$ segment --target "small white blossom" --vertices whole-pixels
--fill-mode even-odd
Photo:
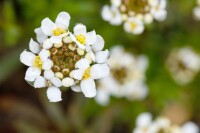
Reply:
[[[144,25],[142,21],[136,18],[132,18],[134,17],[130,18],[124,23],[124,30],[127,32],[135,34],[141,34],[144,30]]]
[[[151,9],[151,13],[156,20],[158,21],[162,21],[166,19],[167,13],[166,8],[165,10],[166,6],[166,0],[156,0],[158,1],[154,3],[156,4],[153,4]]]
[[[62,37],[66,36],[69,24],[70,19],[70,15],[66,12],[63,12],[59,13],[56,19],[55,23],[54,23],[48,18],[43,19],[41,23],[41,29],[43,33],[47,36],[51,36],[50,39],[52,43],[60,43],[62,41]]]
[[[92,97],[96,96],[96,86],[94,81],[95,79],[99,79],[105,77],[109,75],[109,68],[107,64],[96,64],[90,67],[89,63],[87,59],[82,59],[76,63],[76,68],[78,69],[74,71],[74,75],[73,75],[75,79],[80,80],[80,86],[82,91],[86,97]]]
[[[200,70],[200,56],[190,48],[188,47],[184,47],[186,48],[176,49],[173,51],[171,53],[168,58],[167,63],[167,67],[169,70],[171,74],[174,79],[178,84],[183,85],[187,84],[193,80],[195,76]]]
[[[86,26],[82,24],[78,24],[74,27],[73,32],[74,30],[74,35],[72,34],[70,34],[71,37],[74,42],[76,42],[76,44],[77,44],[79,48],[84,49],[87,47],[85,46],[89,46],[95,43],[96,41],[96,33],[95,31],[87,32],[86,27]]]

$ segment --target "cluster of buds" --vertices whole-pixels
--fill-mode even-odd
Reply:
[[[106,62],[109,56],[109,50],[102,51],[104,47],[104,42],[103,38],[94,31],[87,32],[86,26],[82,24],[78,24],[73,28],[73,32],[70,32],[68,28],[70,20],[70,15],[66,12],[60,12],[57,17],[55,23],[48,18],[43,19],[41,23],[41,27],[35,29],[36,36],[37,42],[31,39],[29,45],[30,52],[26,50],[23,51],[20,56],[20,61],[24,64],[29,67],[25,75],[25,80],[36,88],[43,88],[48,87],[47,92],[47,96],[50,102],[57,102],[62,100],[61,95],[61,87],[71,87],[74,91],[78,92],[82,92],[87,97],[94,97],[96,94],[96,90],[95,79],[99,79],[105,77],[109,75],[109,68]]]
[[[167,15],[166,6],[166,0],[111,0],[111,6],[105,5],[102,10],[102,18],[106,21],[107,21],[112,25],[122,25],[120,24],[124,23],[124,30],[129,33],[136,34],[141,34],[144,30],[144,24],[148,24],[152,23],[154,19],[158,21],[164,21]]]
[[[95,97],[97,102],[102,105],[107,105],[109,102],[110,96],[118,97],[118,98],[122,97],[126,98],[131,101],[136,100],[142,100],[147,97],[148,91],[145,81],[146,78],[145,73],[148,65],[148,61],[147,57],[143,55],[137,56],[132,55],[132,54],[125,51],[123,47],[119,46],[116,46],[111,49],[110,60],[109,58],[108,63],[110,67],[110,75],[107,77],[99,80],[98,83],[98,92],[96,97]]]
[[[168,68],[170,73],[174,79],[178,84],[183,85],[190,83],[194,78],[196,75],[200,70],[200,55],[198,54],[189,47],[183,47],[185,48],[176,49],[171,52],[167,60],[167,64],[166,62],[167,68]]]
[[[133,131],[133,133],[199,133],[199,129],[197,125],[192,122],[187,122],[182,125],[173,124],[167,117],[162,116],[157,118],[158,119],[153,120],[152,115],[149,113],[143,113],[139,115],[136,120],[136,127]]]

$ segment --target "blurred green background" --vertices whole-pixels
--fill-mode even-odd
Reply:
[[[129,133],[133,131],[136,116],[142,112],[149,111],[156,115],[163,113],[167,114],[178,123],[187,120],[191,120],[200,126],[200,105],[199,101],[200,93],[200,74],[198,74],[193,82],[183,87],[177,85],[170,75],[166,68],[165,63],[167,56],[172,49],[186,46],[190,46],[200,53],[200,22],[193,20],[192,10],[196,5],[196,0],[185,0],[179,1],[173,0],[169,0],[167,8],[168,12],[168,18],[163,22],[156,22],[146,26],[145,32],[141,35],[137,36],[124,32],[123,26],[112,26],[108,23],[102,20],[100,13],[103,5],[110,4],[109,0],[17,0],[1,0],[0,3],[0,132],[5,133],[123,133]],[[126,50],[138,54],[144,54],[148,56],[149,60],[149,67],[146,74],[147,84],[149,88],[149,95],[145,101],[137,101],[131,102],[124,99],[120,99],[112,98],[109,106],[105,107],[100,106],[92,99],[85,98],[82,93],[76,93],[69,90],[62,93],[63,101],[59,103],[49,103],[46,97],[45,89],[35,89],[28,84],[24,79],[25,72],[27,68],[20,63],[19,56],[23,49],[28,49],[28,45],[30,38],[35,38],[34,29],[40,26],[42,19],[46,17],[55,20],[57,14],[62,11],[67,11],[71,16],[70,31],[76,23],[83,23],[91,30],[95,29],[97,33],[101,35],[105,41],[105,47],[108,48],[120,44],[124,46]]]

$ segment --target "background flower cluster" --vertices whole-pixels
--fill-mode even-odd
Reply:
[[[105,0],[34,0],[36,1],[19,0],[11,1],[4,0],[0,2],[0,16],[1,20],[0,25],[0,70],[0,132],[10,133],[73,133],[87,133],[91,132],[102,133],[128,133],[133,132],[137,129],[143,129],[141,125],[138,125],[140,114],[147,112],[152,117],[150,125],[156,125],[156,127],[162,127],[159,119],[164,117],[169,120],[174,131],[180,131],[188,129],[196,132],[200,125],[200,112],[199,98],[200,92],[199,88],[200,84],[199,66],[200,42],[199,34],[200,24],[197,18],[198,14],[198,1],[194,0],[189,0],[177,1],[167,0],[165,9],[167,14],[165,20],[161,22],[156,20],[150,24],[145,24],[142,34],[138,35],[127,33],[124,29],[125,23],[115,26],[102,19],[102,10],[106,4],[111,6],[111,1]],[[48,16],[53,22],[61,11],[67,11],[71,15],[69,30],[73,33],[74,26],[78,23],[84,24],[87,28],[87,32],[95,30],[105,41],[104,49],[110,50],[110,59],[114,58],[113,51],[117,48],[123,49],[123,55],[118,54],[119,57],[113,62],[124,62],[113,68],[124,68],[126,63],[132,64],[125,68],[136,68],[132,72],[134,76],[129,79],[135,83],[132,91],[137,93],[132,93],[126,88],[122,91],[104,93],[97,98],[87,98],[81,93],[76,93],[70,89],[62,88],[62,102],[56,103],[50,103],[46,95],[46,89],[36,89],[23,80],[28,67],[21,64],[19,58],[20,53],[25,49],[29,49],[28,43],[35,41],[37,37],[33,31],[38,32],[35,28],[40,27],[41,21]],[[122,69],[112,69],[110,75],[121,81],[120,77],[126,75]],[[103,90],[101,86],[101,80],[97,80],[96,85],[97,91]],[[114,78],[108,76],[109,81],[103,84],[107,86],[112,85]],[[189,121],[189,126],[183,126],[188,123]],[[131,61],[141,63],[130,63]],[[60,39],[56,37],[56,42]],[[146,118],[144,122],[149,122]],[[125,84],[126,87],[131,84]],[[38,44],[42,43],[38,40]],[[140,67],[137,66],[142,63]]]

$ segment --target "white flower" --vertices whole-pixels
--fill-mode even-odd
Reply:
[[[198,6],[193,9],[193,13],[194,19],[199,20],[200,20],[200,7]]]
[[[127,32],[132,33],[137,35],[142,33],[144,30],[144,25],[142,21],[136,18],[132,17],[131,18],[127,18],[129,19],[124,23],[124,30]]]
[[[107,5],[105,5],[102,9],[102,10],[101,14],[103,19],[106,21],[107,21],[112,25],[118,25],[122,24],[122,20],[123,22],[122,17],[122,16],[119,10],[116,6],[112,6],[110,7]]]
[[[167,60],[167,67],[169,70],[171,74],[174,79],[178,84],[183,85],[187,84],[193,80],[195,76],[200,70],[200,56],[196,53],[190,48],[188,47],[184,47],[186,48],[177,49],[172,51]]]
[[[157,21],[161,21],[165,20],[167,15],[166,6],[166,0],[155,0],[155,1],[153,4],[152,2],[151,13]]]
[[[60,87],[71,87],[72,90],[76,92],[83,92],[86,97],[94,97],[96,94],[96,89],[94,80],[102,78],[109,74],[109,68],[107,64],[107,60],[109,57],[109,51],[107,50],[103,51],[104,44],[104,40],[100,35],[96,35],[96,31],[87,32],[85,26],[81,24],[77,24],[74,28],[74,35],[68,29],[70,17],[68,13],[62,12],[58,14],[55,24],[49,18],[45,18],[42,22],[41,27],[34,30],[36,34],[36,38],[39,43],[36,42],[31,39],[29,44],[29,48],[31,52],[23,51],[20,56],[20,61],[24,64],[29,67],[26,72],[25,76],[25,80],[36,88],[48,88],[46,93],[48,98],[50,102],[57,102],[62,100]],[[89,65],[92,64],[92,66]]]
[[[79,48],[84,49],[87,47],[85,46],[89,46],[95,43],[96,41],[96,32],[94,30],[90,32],[87,32],[86,27],[86,26],[82,24],[78,24],[74,27],[73,32],[74,30],[74,35],[72,34],[70,34],[70,36],[75,43],[76,41],[76,45],[77,44]]]
[[[197,125],[192,122],[188,122],[184,124],[181,128],[181,133],[199,133],[199,129]]]
[[[66,12],[62,12],[60,13],[59,13],[56,19],[55,23],[54,23],[48,18],[43,19],[42,23],[41,24],[41,29],[43,33],[47,36],[50,36],[50,39],[52,43],[60,43],[62,41],[62,37],[66,36],[69,24],[70,19],[70,15]],[[36,31],[36,33],[40,34],[42,33],[38,31],[38,32]],[[41,35],[36,35],[39,36]],[[43,40],[42,38],[41,40]]]
[[[105,77],[109,75],[109,68],[107,64],[96,64],[90,67],[87,59],[82,59],[76,63],[76,68],[78,69],[74,71],[74,75],[73,76],[75,79],[80,80],[80,86],[82,91],[86,97],[94,97],[96,94],[96,86],[94,81],[95,79],[99,79]]]
[[[130,100],[142,100],[147,96],[148,92],[147,86],[145,84],[145,72],[148,65],[148,61],[146,57],[144,56],[138,56],[137,58],[132,55],[124,51],[123,47],[117,46],[116,46],[111,49],[110,57],[108,61],[109,67],[110,65],[111,72],[109,76],[98,81],[97,97],[96,100],[99,104],[103,105],[107,105],[109,102],[109,98],[110,96],[121,97],[125,97]],[[108,55],[106,50],[102,53],[102,59]],[[97,57],[100,55],[96,54],[96,61],[99,61],[99,63],[104,62],[99,60]],[[104,93],[105,97],[102,96]]]
[[[31,38],[31,40],[29,46],[31,47],[30,50],[32,51],[32,52],[24,51],[21,53],[20,57],[20,61],[27,66],[29,66],[28,70],[27,71],[25,76],[25,80],[30,81],[28,82],[32,82],[35,81],[36,77],[40,75],[42,70],[50,70],[52,66],[52,63],[50,59],[49,58],[48,52],[46,50],[42,49],[39,53],[40,54],[36,56],[36,55],[32,53],[33,52],[37,52],[38,52],[37,50],[33,51],[35,50],[31,50],[34,45],[35,47],[36,46],[36,42],[33,42]]]

